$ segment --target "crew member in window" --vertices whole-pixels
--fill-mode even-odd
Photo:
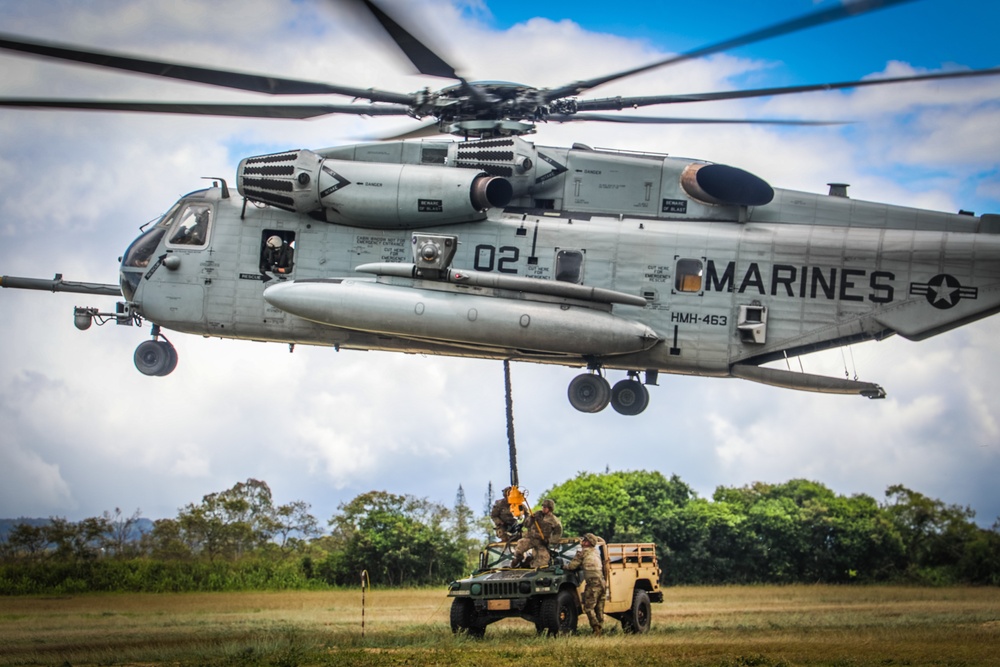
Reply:
[[[293,249],[279,235],[272,235],[266,240],[261,269],[262,273],[268,271],[272,272],[279,275],[284,275],[291,272],[293,264]]]

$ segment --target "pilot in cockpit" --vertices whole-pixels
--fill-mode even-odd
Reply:
[[[195,214],[192,225],[186,221],[182,221],[173,237],[170,239],[171,243],[186,245],[205,245],[210,212],[207,208]]]

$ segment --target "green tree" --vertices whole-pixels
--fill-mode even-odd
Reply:
[[[812,580],[838,582],[855,580],[868,581],[886,581],[896,578],[904,565],[905,559],[903,541],[899,531],[874,498],[865,494],[856,494],[849,497],[837,496],[830,501],[829,508],[825,515],[816,520],[818,527],[814,529],[813,546],[817,560],[815,572],[806,571],[806,575]]]
[[[206,495],[198,505],[188,504],[177,516],[183,538],[194,553],[203,555],[212,560],[219,558],[238,558],[270,541],[278,529],[270,488],[265,482],[249,478],[227,490]]]
[[[44,526],[30,524],[25,521],[16,525],[10,532],[8,536],[8,544],[13,556],[23,556],[33,559],[42,556],[48,544],[48,538]]]
[[[482,511],[475,520],[475,528],[477,535],[487,542],[490,542],[496,539],[495,528],[491,516],[492,507],[495,501],[500,498],[498,493],[497,499],[493,497],[494,491],[493,481],[489,481],[483,500],[483,507]]]
[[[105,511],[102,516],[103,521],[108,527],[108,531],[104,538],[104,543],[109,555],[119,558],[132,557],[138,554],[138,544],[134,534],[135,528],[141,516],[141,511],[137,508],[132,515],[126,517],[117,506],[113,513]]]
[[[675,475],[668,480],[660,472],[631,471],[604,473],[583,473],[545,492],[540,498],[551,497],[556,503],[556,512],[564,525],[564,535],[571,536],[592,532],[610,542],[649,541],[654,538],[654,527],[666,514],[690,501],[694,496],[693,490]]]
[[[880,580],[893,577],[899,569],[902,557],[902,542],[898,532],[871,497],[863,495],[844,498],[816,481],[797,479],[780,484],[756,483],[738,488],[719,487],[713,496],[716,502],[726,503],[744,518],[741,529],[747,550],[743,573],[748,581],[775,582],[810,581],[838,582],[851,580],[857,577],[867,580]]]
[[[705,499],[695,498],[684,505],[665,514],[655,522],[655,540],[662,552],[661,563],[664,581],[673,584],[743,583],[755,580],[756,574],[753,560],[750,556],[754,545],[747,540],[747,534],[743,527],[745,515],[729,503],[722,501],[712,502]]]
[[[473,510],[468,505],[463,487],[459,485],[456,495],[455,504],[452,510],[452,537],[456,545],[463,551],[465,569],[469,570],[475,567],[478,559],[479,545],[479,540],[472,536],[474,532],[478,533]]]
[[[62,517],[51,517],[48,524],[42,528],[47,542],[54,547],[54,558],[61,560],[88,560],[96,558],[100,555],[104,544],[104,538],[110,531],[110,523],[102,517],[93,517],[87,518],[77,523],[72,522]]]
[[[333,583],[345,585],[356,583],[362,571],[367,571],[372,584],[403,585],[439,584],[461,574],[465,559],[462,548],[444,526],[449,511],[442,506],[407,495],[397,495],[382,491],[371,491],[339,506],[338,511],[330,520],[334,535],[343,547],[329,557],[325,568]]]
[[[194,553],[189,542],[184,534],[180,520],[174,519],[159,519],[154,521],[153,529],[141,537],[140,546],[143,553],[156,560],[169,561],[183,561],[190,560]]]
[[[278,506],[275,510],[273,516],[274,534],[278,541],[278,545],[283,551],[302,550],[308,541],[321,535],[322,531],[319,527],[317,519],[309,511],[311,507],[309,503],[300,500]]]
[[[968,542],[958,565],[963,580],[969,583],[983,585],[1000,585],[1000,519],[998,519],[989,530],[978,530],[974,538]]]
[[[904,543],[910,575],[922,581],[946,583],[959,577],[959,565],[967,549],[979,536],[979,529],[973,522],[976,513],[970,508],[946,504],[900,485],[894,485],[887,488],[885,509],[899,531]]]

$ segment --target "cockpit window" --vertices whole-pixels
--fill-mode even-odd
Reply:
[[[204,246],[207,242],[211,224],[211,206],[204,204],[189,204],[181,211],[169,233],[168,244],[186,246]]]
[[[157,248],[166,230],[159,225],[150,229],[145,232],[133,242],[126,252],[123,263],[124,267],[143,268],[149,265],[150,259]]]

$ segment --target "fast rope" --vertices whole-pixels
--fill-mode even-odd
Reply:
[[[510,482],[512,487],[519,487],[517,468],[515,436],[514,431],[510,364],[509,359],[504,359],[504,365],[506,416],[507,435],[509,451],[510,473]]]

